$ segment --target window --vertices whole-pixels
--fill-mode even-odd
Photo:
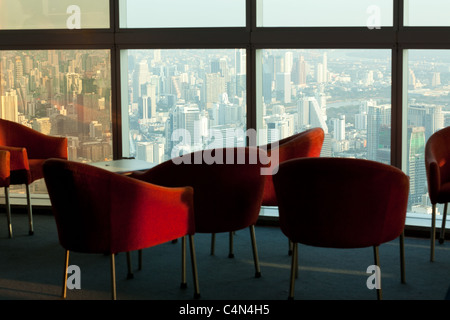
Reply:
[[[346,0],[342,1],[328,0],[305,0],[301,1],[291,0],[258,0],[258,26],[263,27],[363,27],[367,26],[378,27],[393,27],[393,0],[388,0],[375,1],[371,0]]]
[[[109,0],[98,0],[94,1],[84,0],[49,0],[45,1],[37,0],[2,0],[0,3],[0,30],[15,30],[38,29],[91,29],[110,28],[109,7]]]
[[[179,0],[120,0],[120,26],[123,28],[180,28],[193,27],[245,27],[246,21],[246,14],[245,10],[246,6],[245,0],[195,0],[191,1]]]
[[[409,212],[419,217],[431,215],[431,204],[427,192],[427,185],[424,154],[426,141],[435,132],[450,125],[450,103],[448,99],[450,80],[450,52],[446,50],[409,50],[405,53],[408,68],[407,91],[407,125],[404,129],[404,155],[406,171],[410,178]],[[437,215],[443,214],[443,205],[437,205]]]
[[[283,50],[262,50],[260,54],[262,81],[262,96],[258,110],[259,125],[265,132],[263,144],[273,142],[314,127],[322,127],[326,136],[321,155],[369,159],[390,164],[391,108],[391,50],[336,49],[338,50],[286,49]]]
[[[125,155],[157,164],[179,155],[207,148],[245,146],[243,133],[246,129],[246,49],[214,49],[164,50],[156,49],[154,50],[128,50],[122,52],[122,65],[127,66],[127,72],[123,76],[127,78],[122,103],[125,107],[122,119],[128,119],[125,125],[127,129],[123,131],[123,151]]]
[[[405,11],[404,16],[405,26],[423,26],[427,27],[450,26],[450,23],[448,19],[448,13],[450,10],[450,3],[445,0],[405,0]]]
[[[106,50],[33,50],[11,51],[0,51],[0,76],[2,80],[0,88],[0,114],[1,118],[20,123],[48,135],[63,136],[68,138],[68,148],[69,160],[84,162],[110,161],[113,157],[112,142],[111,107],[111,79],[110,52]],[[46,193],[44,181],[40,180],[33,184],[33,193]]]

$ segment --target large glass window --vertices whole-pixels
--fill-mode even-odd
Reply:
[[[2,0],[0,3],[0,30],[15,30],[38,29],[97,29],[101,28],[106,29],[110,27],[109,0],[97,0],[93,1],[87,0]]]
[[[68,148],[69,160],[84,162],[95,162],[113,159],[112,140],[111,111],[111,81],[110,50],[27,50],[25,51],[0,51],[0,118],[14,121],[48,135],[68,137]],[[44,181],[40,180],[35,183],[33,189],[35,193],[46,193]]]
[[[391,50],[350,50],[346,49],[330,50],[284,50],[260,50],[261,76],[258,115],[258,126],[266,131],[265,141],[260,141],[261,144],[273,142],[313,127],[320,127],[325,130],[326,137],[322,151],[322,155],[370,159],[390,164],[391,102]]]
[[[257,25],[261,27],[368,27],[372,28],[389,27],[393,27],[393,0],[345,0],[341,1],[331,0],[258,0],[258,18]]]
[[[448,17],[450,10],[450,2],[447,0],[405,0],[404,15],[404,26],[423,26],[427,27],[446,26],[450,26],[450,21]]]
[[[407,98],[405,102],[406,108],[406,125],[404,129],[403,147],[404,169],[410,178],[410,185],[409,212],[416,217],[430,218],[432,208],[428,195],[424,154],[426,141],[435,132],[450,125],[450,102],[448,98],[450,90],[450,52],[446,50],[408,50],[405,55],[405,64],[407,68]],[[437,205],[437,214],[441,214],[443,210],[443,205]]]
[[[126,50],[121,52],[123,76],[122,106],[123,112],[123,154],[156,164],[179,155],[199,150],[220,147],[245,146],[243,133],[246,129],[246,49],[209,49],[201,50],[191,49],[189,50]]]
[[[208,27],[245,27],[246,21],[246,0],[194,0],[190,1],[180,0],[120,0],[120,26],[123,28],[165,28]]]

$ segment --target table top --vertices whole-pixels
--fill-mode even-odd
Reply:
[[[135,159],[119,159],[121,160],[116,160],[101,162],[90,163],[91,165],[113,172],[123,174],[130,173],[134,171],[140,171],[147,170],[155,166],[156,164],[141,160]]]

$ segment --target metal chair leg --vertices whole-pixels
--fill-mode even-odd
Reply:
[[[9,192],[9,187],[5,187],[5,201],[7,218],[7,222],[8,228],[9,238],[12,238],[13,236],[12,229],[11,214],[11,210]]]
[[[255,278],[259,278],[261,277],[261,273],[258,255],[257,245],[256,243],[255,228],[253,224],[251,227],[250,225],[250,231],[252,246],[253,255],[254,259],[255,269]]]
[[[113,252],[111,255],[111,277],[112,295],[112,300],[116,300],[116,283],[115,266],[115,255]]]
[[[288,300],[294,300],[295,283],[297,271],[296,271],[298,263],[298,251],[297,249],[298,245],[297,243],[293,243],[292,258],[291,263],[290,282],[290,287]]]
[[[445,203],[444,208],[444,210],[442,218],[442,223],[440,236],[439,241],[440,244],[443,244],[445,240],[445,228],[447,212],[448,203]]]
[[[194,242],[194,237],[193,235],[189,235],[190,249],[191,260],[192,268],[194,283],[194,288],[195,292],[194,293],[194,298],[196,299],[200,298],[200,292],[199,287],[198,274],[196,258]]]
[[[374,261],[375,265],[379,267],[380,266],[379,257],[379,247],[377,246],[375,246],[373,247],[374,251]],[[379,290],[377,287],[377,298],[378,300],[382,300],[382,296],[381,281],[381,277],[377,280],[381,282],[379,283],[380,287]]]
[[[400,258],[401,276],[401,283],[406,283],[405,268],[405,256],[404,241],[405,239],[404,230],[400,236]]]
[[[133,271],[132,270],[131,253],[132,252],[128,252],[126,253],[127,259],[127,264],[128,270],[127,279],[133,279],[134,277]]]
[[[27,205],[27,206],[29,221],[29,235],[33,235],[34,233],[33,221],[32,210],[31,199],[30,186],[28,183],[26,186]]]
[[[185,235],[182,239],[182,274],[181,289],[183,289],[187,288],[186,269],[186,237]]]
[[[435,228],[436,218],[436,204],[433,204],[432,207],[432,215],[431,230],[431,234],[430,236],[431,240],[431,244],[430,261],[432,262],[434,261],[435,251],[435,232],[436,226]]]
[[[234,246],[233,241],[234,239],[233,232],[229,232],[229,253],[228,257],[230,258],[234,258]]]
[[[62,294],[62,298],[65,299],[66,299],[67,293],[67,281],[69,262],[69,250],[66,250],[65,253],[64,273],[63,283]]]

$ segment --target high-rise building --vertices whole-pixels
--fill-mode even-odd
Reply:
[[[281,73],[277,73],[276,80],[276,96],[278,101],[285,103],[290,103],[291,101],[291,74],[286,72],[279,72]]]
[[[407,155],[408,159],[407,174],[410,180],[410,192],[409,203],[410,205],[420,203],[422,200],[422,196],[427,193],[427,191],[425,161],[425,145],[426,141],[425,136],[425,127],[417,127],[409,126],[407,130]]]
[[[345,136],[345,124],[346,126],[345,119],[345,115],[340,115],[338,119],[333,119],[333,125],[334,139],[338,141],[341,141],[346,139]]]
[[[389,149],[390,142],[386,145],[386,139],[381,140],[381,132],[389,129],[391,122],[391,105],[378,105],[374,102],[366,103],[363,109],[364,111],[367,107],[367,159],[372,160],[385,162],[386,155],[381,156],[381,153],[385,154],[385,149],[388,148]],[[385,160],[382,161],[381,157]]]
[[[17,122],[18,120],[18,97],[16,93],[16,90],[12,89],[7,91],[6,90],[5,95],[1,95],[0,112],[0,118],[8,120]]]

